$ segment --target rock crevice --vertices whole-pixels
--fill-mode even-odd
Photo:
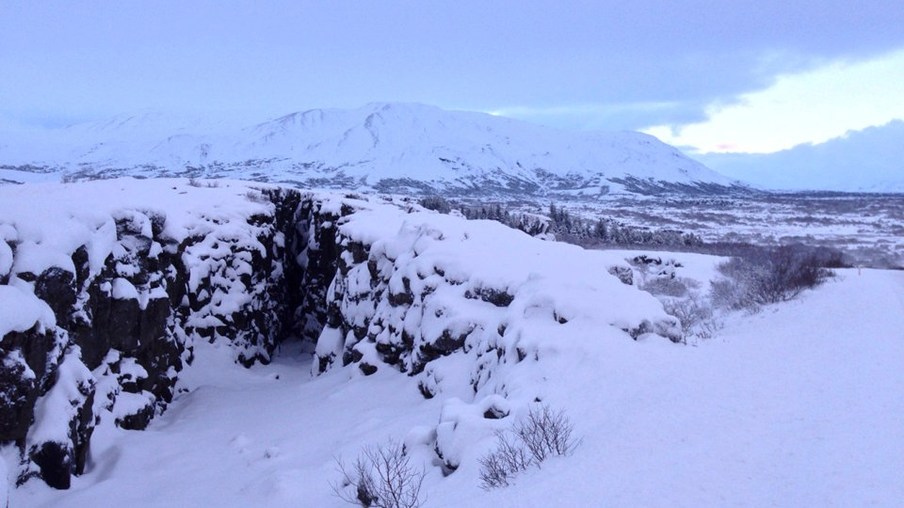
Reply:
[[[110,217],[108,227],[113,247],[100,264],[91,259],[91,241],[63,254],[72,262],[60,262],[37,273],[15,269],[27,264],[18,259],[17,239],[3,241],[13,258],[0,283],[4,286],[21,288],[22,297],[46,309],[48,316],[25,330],[0,330],[0,418],[0,443],[16,443],[23,459],[18,482],[37,476],[55,488],[68,488],[71,475],[84,472],[93,428],[106,417],[124,429],[144,429],[155,416],[161,414],[176,393],[179,372],[192,362],[194,341],[227,341],[235,351],[235,361],[246,366],[270,361],[278,344],[290,336],[316,340],[329,314],[323,300],[338,266],[339,252],[335,239],[337,214],[320,212],[322,204],[314,196],[290,189],[268,187],[256,191],[254,199],[267,203],[267,210],[227,224],[212,218],[179,240],[167,233],[167,216],[149,210],[122,210]]]

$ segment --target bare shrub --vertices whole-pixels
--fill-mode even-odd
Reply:
[[[736,310],[747,310],[753,312],[757,311],[761,302],[757,295],[758,280],[766,275],[762,273],[764,269],[741,258],[733,258],[728,261],[719,265],[718,269],[724,278],[711,282],[710,293],[710,299],[715,307]]]
[[[549,457],[569,455],[579,443],[573,436],[574,425],[563,411],[554,411],[546,404],[530,408],[527,418],[515,424],[509,432],[497,432],[497,449],[479,460],[481,467],[480,471],[481,487],[485,489],[508,486],[516,475],[534,465],[540,467],[541,463]]]
[[[420,205],[427,209],[436,211],[443,214],[447,214],[451,212],[453,206],[446,199],[440,196],[426,196],[419,200]]]
[[[245,194],[245,198],[249,201],[257,203],[266,203],[271,202],[267,195],[263,192],[258,190],[253,189],[249,189]]]
[[[427,472],[423,467],[419,469],[413,466],[403,445],[391,439],[386,445],[365,447],[353,464],[349,465],[337,459],[338,469],[341,475],[340,483],[331,485],[334,494],[345,502],[367,508],[412,508],[422,506],[424,500],[420,490]]]
[[[713,282],[711,289],[711,298],[715,305],[736,309],[747,309],[754,310],[760,305],[785,301],[795,297],[803,290],[817,286],[833,275],[832,271],[824,266],[829,263],[834,264],[841,261],[833,253],[797,245],[790,245],[756,251],[745,257],[733,258],[719,266],[720,272],[725,276],[725,280]]]
[[[481,486],[485,489],[509,486],[515,475],[527,469],[532,465],[533,461],[526,448],[519,442],[510,437],[508,433],[501,431],[496,433],[497,439],[497,450],[479,459]]]
[[[195,176],[189,178],[187,183],[189,186],[199,188],[216,188],[220,187],[220,182],[216,180],[201,180]]]
[[[644,282],[641,289],[650,293],[656,296],[683,297],[689,293],[689,289],[699,286],[697,282],[690,279],[679,277],[657,277]]]
[[[668,314],[678,318],[681,324],[682,337],[684,342],[690,337],[695,336],[702,339],[712,338],[722,328],[722,324],[716,317],[711,306],[706,303],[700,296],[692,292],[687,298],[677,299],[666,299],[662,302],[664,309]]]
[[[576,444],[573,439],[573,424],[561,410],[555,412],[546,404],[530,409],[527,419],[516,424],[514,430],[515,434],[529,450],[534,461],[538,465],[549,456],[558,455],[566,455],[571,452]]]

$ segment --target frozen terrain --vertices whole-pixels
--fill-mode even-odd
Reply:
[[[568,410],[583,440],[572,456],[551,461],[540,470],[529,471],[511,487],[487,492],[478,488],[476,457],[491,445],[486,435],[467,450],[460,469],[446,479],[429,464],[429,454],[417,448],[415,457],[428,463],[427,506],[711,506],[715,505],[790,506],[896,506],[904,496],[898,473],[904,468],[904,431],[898,418],[904,411],[904,377],[899,366],[904,354],[904,272],[846,270],[836,280],[794,302],[753,315],[732,318],[719,338],[688,348],[657,339],[642,341],[593,339],[594,329],[549,336],[550,357],[538,382],[550,402]],[[107,429],[92,452],[103,461],[74,482],[71,492],[58,492],[34,482],[12,492],[11,506],[88,506],[107,504],[145,506],[342,506],[328,485],[337,479],[334,458],[354,456],[362,445],[406,436],[410,443],[460,403],[453,399],[424,400],[408,378],[392,371],[365,377],[346,367],[312,379],[307,372],[309,357],[298,351],[286,351],[275,365],[244,370],[231,364],[231,356],[222,349],[210,348],[188,382],[195,390],[181,398],[144,433]]]
[[[533,238],[491,221],[463,221],[398,199],[289,192],[263,185],[223,181],[212,185],[182,179],[0,187],[0,333],[3,337],[3,376],[17,375],[23,387],[42,375],[22,339],[48,340],[48,391],[38,394],[34,421],[24,438],[37,465],[44,442],[56,443],[87,459],[67,490],[52,490],[36,476],[13,488],[20,473],[39,474],[10,443],[0,450],[3,495],[11,506],[341,506],[330,485],[338,482],[337,461],[351,461],[364,446],[400,440],[415,464],[424,467],[426,506],[643,506],[660,505],[895,506],[904,495],[897,473],[904,468],[904,372],[904,272],[851,269],[791,302],[764,307],[758,314],[729,313],[714,339],[674,343],[677,323],[652,296],[610,274],[610,267],[626,267],[638,251],[593,251]],[[494,432],[524,418],[537,399],[569,415],[580,441],[573,453],[524,472],[507,488],[481,490],[478,460],[495,447]],[[90,351],[99,339],[76,326],[83,320],[118,329],[99,318],[106,306],[151,322],[158,316],[166,326],[104,339],[105,351]],[[698,254],[657,252],[678,275],[706,287],[722,259]],[[68,269],[76,273],[72,301],[51,298],[65,292]],[[319,305],[291,297],[290,289],[307,292]],[[158,349],[160,343],[176,348],[169,358]],[[296,330],[300,335],[276,334],[277,329]],[[301,323],[286,323],[286,311]]]
[[[707,197],[680,195],[645,197],[615,197],[599,200],[554,200],[559,209],[566,210],[572,215],[593,222],[604,219],[639,228],[654,230],[675,230],[696,235],[706,242],[745,242],[760,245],[773,245],[797,243],[830,247],[845,251],[853,263],[865,266],[888,268],[904,267],[904,194],[883,194],[798,192],[794,193],[757,193],[745,196],[740,195]],[[507,205],[510,210],[546,214],[549,204],[536,200]]]

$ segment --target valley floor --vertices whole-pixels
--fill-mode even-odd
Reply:
[[[492,435],[447,478],[431,465],[428,450],[414,449],[413,459],[427,463],[426,506],[895,506],[904,498],[904,424],[904,271],[840,270],[837,279],[786,304],[767,307],[756,315],[730,317],[717,338],[687,346],[651,339],[639,342],[607,340],[581,358],[562,358],[548,389],[550,403],[566,409],[583,441],[571,457],[548,460],[541,469],[527,471],[513,486],[487,492],[478,488],[478,452],[492,449]],[[336,369],[312,380],[307,356],[298,351],[285,351],[273,365],[245,370],[231,364],[231,351],[205,345],[185,382],[192,387],[143,433],[99,427],[93,444],[93,465],[86,475],[75,479],[71,491],[54,491],[37,480],[11,492],[10,506],[274,506],[319,507],[344,505],[333,495],[329,482],[337,480],[336,457],[352,459],[365,444],[384,442],[389,437],[408,440],[435,425],[445,402],[439,397],[424,401],[412,379],[385,369],[365,378],[355,369]]]

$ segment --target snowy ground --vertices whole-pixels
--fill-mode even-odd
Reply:
[[[680,230],[698,235],[706,242],[746,242],[758,245],[800,243],[812,246],[820,245],[842,249],[852,256],[855,263],[877,268],[904,267],[904,194],[850,194],[788,193],[744,196],[683,197],[679,196],[630,197],[612,196],[597,200],[557,201],[557,206],[576,216],[593,221],[603,217],[640,228]],[[548,211],[549,202],[534,201],[520,206],[520,210],[543,214]]]
[[[520,477],[514,486],[487,492],[479,489],[477,458],[494,445],[491,434],[465,452],[460,469],[446,478],[427,462],[426,506],[896,506],[904,497],[900,473],[904,468],[904,370],[904,271],[843,270],[837,279],[786,304],[768,307],[756,315],[730,317],[718,338],[687,347],[661,339],[581,341],[580,347],[564,347],[541,363],[546,402],[567,411],[583,441],[571,457],[554,459]],[[143,433],[99,427],[91,450],[97,465],[75,480],[70,491],[54,491],[36,480],[10,493],[10,506],[342,506],[329,487],[337,478],[335,457],[353,458],[363,445],[382,442],[391,437],[407,441],[416,461],[430,461],[430,452],[417,446],[421,435],[457,404],[452,398],[424,400],[410,378],[386,369],[364,378],[356,368],[336,369],[311,379],[308,355],[288,348],[275,364],[246,370],[232,364],[232,351],[205,345],[184,383],[191,388]]]

